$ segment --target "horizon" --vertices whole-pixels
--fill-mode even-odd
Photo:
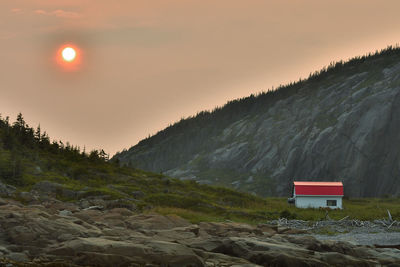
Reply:
[[[39,124],[54,140],[61,140],[86,149],[103,149],[111,155],[130,147],[181,119],[192,116],[201,111],[209,111],[232,100],[267,91],[292,82],[307,78],[310,73],[320,70],[331,62],[344,61],[398,44],[398,37],[400,21],[396,13],[400,5],[398,1],[387,1],[385,7],[375,1],[365,1],[322,3],[316,0],[298,1],[271,1],[267,3],[256,1],[245,3],[226,1],[214,3],[208,1],[200,3],[179,1],[147,3],[132,1],[121,1],[117,4],[110,4],[105,1],[65,1],[35,0],[30,2],[6,0],[0,4],[4,27],[0,31],[2,58],[0,65],[2,97],[0,101],[2,117],[10,116],[12,122],[20,111],[29,125],[34,128]],[[53,62],[55,51],[67,43],[73,43],[82,53],[82,62],[72,70],[65,70]]]

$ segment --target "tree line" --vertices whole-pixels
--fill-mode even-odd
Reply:
[[[26,123],[21,113],[19,113],[15,121],[11,123],[9,117],[2,118],[0,114],[0,178],[11,183],[19,183],[26,167],[33,162],[41,163],[45,158],[49,165],[56,165],[56,162],[75,162],[79,164],[86,162],[89,164],[101,164],[109,161],[109,155],[102,149],[98,150],[94,149],[87,153],[85,149],[81,150],[79,146],[72,145],[67,141],[64,145],[63,141],[51,140],[46,131],[42,131],[40,125],[34,129]],[[50,168],[55,166],[48,166]]]

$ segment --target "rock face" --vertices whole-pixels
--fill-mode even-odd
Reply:
[[[257,226],[235,223],[208,223],[192,224],[177,216],[163,216],[155,214],[136,214],[124,208],[117,208],[102,210],[83,210],[71,203],[65,204],[47,202],[43,204],[24,206],[15,201],[3,200],[5,204],[0,206],[0,258],[6,258],[2,262],[14,262],[10,266],[18,266],[23,263],[35,266],[187,266],[354,266],[375,266],[400,264],[400,250],[391,248],[376,248],[352,245],[345,242],[319,241],[310,236],[299,236],[281,233],[279,227],[264,224]]]
[[[290,194],[292,180],[337,181],[344,181],[345,195],[355,197],[374,197],[386,195],[400,196],[400,181],[397,176],[400,171],[400,99],[400,49],[350,62],[331,69],[302,82],[282,88],[273,93],[268,93],[231,102],[224,107],[211,113],[201,113],[196,117],[182,121],[141,142],[127,151],[115,155],[120,162],[139,168],[165,173],[171,176],[186,179],[194,179],[202,183],[221,184],[265,196],[272,195],[286,196]]]

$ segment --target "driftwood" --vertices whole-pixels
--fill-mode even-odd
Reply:
[[[394,221],[393,220],[390,212],[387,208],[388,217],[390,222]]]
[[[349,219],[349,216],[345,216],[345,217],[339,220],[325,220],[315,221],[293,220],[289,220],[286,218],[280,218],[276,220],[269,221],[268,224],[277,225],[283,227],[294,228],[304,230],[310,230],[317,229],[325,227],[333,227],[339,229],[346,229],[347,227],[352,228],[356,227],[373,228],[389,229],[393,227],[400,227],[400,221],[395,220],[391,221],[388,218],[371,221],[365,221],[354,219]]]
[[[396,220],[392,222],[388,227],[388,230],[391,226],[392,228],[392,226],[396,221]]]

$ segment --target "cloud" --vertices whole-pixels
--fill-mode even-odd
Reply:
[[[49,14],[45,11],[43,10],[35,10],[34,12],[37,14],[41,14],[45,15]]]
[[[34,13],[40,15],[52,16],[61,18],[70,19],[78,19],[82,17],[82,15],[81,14],[76,12],[66,11],[59,9],[50,12],[40,9],[36,10],[35,9]]]
[[[22,14],[23,13],[22,9],[18,8],[15,8],[11,9],[11,12],[15,14]]]
[[[81,17],[81,14],[75,12],[71,12],[60,10],[56,10],[51,13],[53,14],[57,17],[72,19],[76,19]]]

